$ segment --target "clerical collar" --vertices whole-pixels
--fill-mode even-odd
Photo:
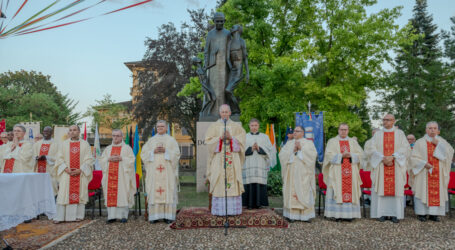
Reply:
[[[257,133],[250,132],[252,136],[253,135],[259,135],[261,133],[259,132],[255,132]]]
[[[383,131],[386,132],[394,132],[395,131],[395,127],[390,128],[392,129],[386,129],[384,126]]]
[[[165,136],[166,134],[167,133],[161,134],[158,133],[154,136]]]
[[[74,141],[71,137],[70,139],[70,142],[78,142],[80,139],[79,138],[75,140]]]
[[[338,139],[338,140],[343,141],[349,140],[349,136],[344,137],[346,138],[341,138],[341,136],[337,135]]]
[[[24,143],[25,141],[25,139],[21,139],[23,140],[19,140],[18,143]]]
[[[424,137],[427,141],[432,142],[434,138],[436,138],[438,139],[439,136],[437,135],[433,138],[434,137],[431,137],[427,134],[425,134]]]
[[[123,143],[123,141],[118,144],[116,144],[112,143],[112,146],[121,146]]]
[[[43,144],[48,144],[52,142],[54,140],[51,138],[48,140],[43,139]]]

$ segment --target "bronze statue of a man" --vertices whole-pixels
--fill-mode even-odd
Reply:
[[[225,18],[223,13],[217,12],[214,16],[213,20],[215,24],[215,28],[208,32],[204,52],[204,66],[207,71],[207,86],[212,89],[215,96],[214,105],[211,105],[211,110],[203,110],[204,113],[201,113],[201,116],[209,116],[218,117],[218,108],[222,105],[226,103],[225,96],[225,91],[228,81],[227,51],[227,47],[230,37],[230,32],[224,28]]]

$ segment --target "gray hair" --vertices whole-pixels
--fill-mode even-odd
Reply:
[[[231,111],[231,109],[229,105],[227,104],[222,104],[219,109],[219,111],[220,113],[223,107],[227,107],[229,110],[230,113]]]
[[[113,129],[112,131],[112,135],[114,132],[120,132],[120,133],[122,136],[123,138],[123,131],[120,129]]]
[[[342,126],[347,126],[349,130],[349,125],[346,123],[340,123],[338,127],[338,129]]]
[[[16,124],[15,126],[14,124],[13,131],[14,129],[14,128],[18,127],[19,128],[25,133],[26,132],[26,128],[22,125],[20,124]]]
[[[304,126],[298,125],[296,126],[295,126],[294,130],[295,132],[295,128],[301,128],[305,133],[305,129],[302,127]]]
[[[428,125],[436,124],[436,125],[439,131],[439,124],[435,121],[429,121],[431,122],[427,122],[426,127],[427,128],[430,126]]]
[[[260,124],[259,120],[255,118],[251,118],[253,119],[250,119],[249,124],[250,124],[254,122],[258,123],[259,124]]]
[[[166,126],[167,126],[167,122],[164,120],[159,120],[156,122],[156,126],[157,125],[161,123],[165,125]]]

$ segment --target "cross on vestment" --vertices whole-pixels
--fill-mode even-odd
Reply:
[[[156,192],[160,193],[161,196],[162,194],[165,190],[161,188],[161,187],[160,185],[159,189],[156,190]]]
[[[162,172],[165,168],[164,169],[162,165],[159,165],[160,166],[157,168],[156,168],[161,174]]]

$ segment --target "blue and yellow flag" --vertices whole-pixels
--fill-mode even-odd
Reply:
[[[136,127],[134,137],[134,144],[133,151],[136,157],[135,167],[136,173],[137,174],[139,175],[139,178],[142,178],[142,167],[140,153],[141,155],[141,147],[139,141],[140,141],[139,138],[138,127],[136,124]]]

